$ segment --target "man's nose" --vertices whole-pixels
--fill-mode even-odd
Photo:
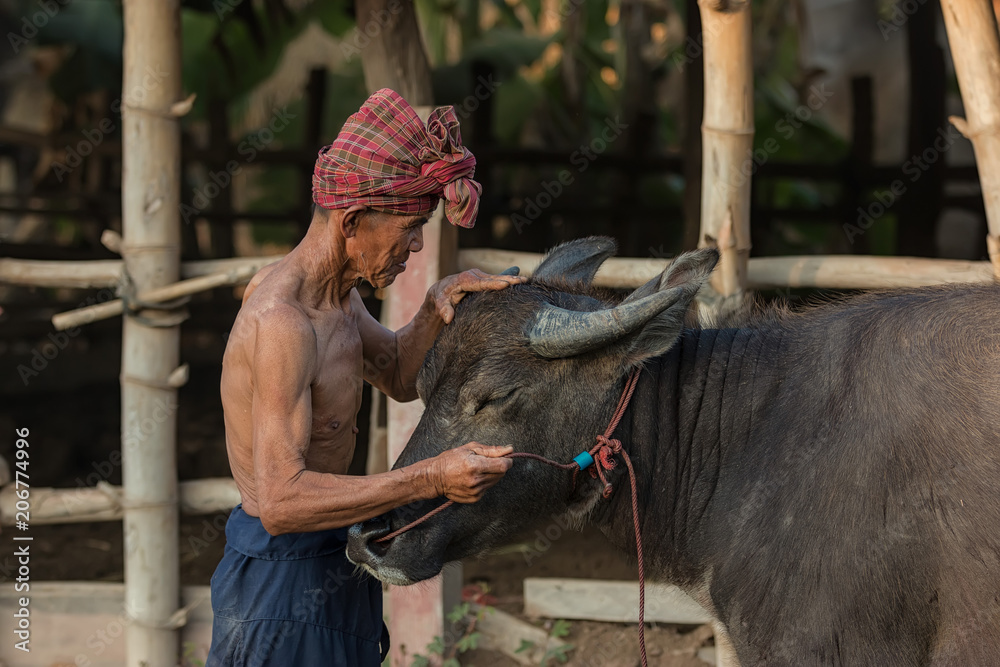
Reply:
[[[422,226],[419,226],[414,229],[409,248],[410,252],[413,253],[419,252],[423,247],[423,235]]]

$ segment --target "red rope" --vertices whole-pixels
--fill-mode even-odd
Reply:
[[[455,500],[449,500],[430,511],[427,514],[387,535],[375,540],[376,543],[386,542],[401,534],[406,532],[441,512],[455,503]],[[540,461],[559,468],[574,471],[574,473],[579,471],[579,467],[575,462],[568,464],[563,464],[546,458],[536,454],[523,452],[514,452],[504,456],[508,458],[528,458]]]
[[[638,383],[639,368],[631,374],[620,398],[614,414],[604,434],[596,436],[597,443],[589,452],[594,459],[594,467],[590,471],[593,478],[599,477],[603,485],[603,496],[608,499],[614,489],[605,476],[605,471],[613,469],[616,464],[614,456],[620,453],[625,461],[630,479],[633,523],[637,548],[639,582],[640,586],[639,599],[639,641],[642,667],[647,667],[647,658],[644,635],[644,619],[645,595],[643,550],[641,537],[636,477],[631,461],[620,440],[611,437],[622,419]],[[452,505],[456,501],[449,500],[416,520],[374,541],[377,543],[386,542],[426,521]],[[512,458],[527,458],[539,461],[558,468],[573,471],[575,487],[576,474],[581,469],[576,462],[564,464],[533,453],[515,452],[505,456]]]

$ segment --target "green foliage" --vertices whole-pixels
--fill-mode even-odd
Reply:
[[[197,648],[193,642],[183,642],[183,651],[181,659],[181,667],[205,667],[205,662],[199,659],[193,658]]]
[[[558,638],[562,638],[568,636],[571,626],[570,622],[560,619],[555,621],[552,628],[549,633],[551,637]]]
[[[478,648],[482,634],[475,630],[477,622],[495,610],[486,605],[480,605],[475,610],[470,602],[466,601],[455,606],[451,611],[446,614],[446,618],[453,627],[465,625],[462,635],[457,638],[450,650],[445,645],[441,637],[437,636],[426,646],[426,655],[418,654],[413,657],[410,667],[461,667],[461,663],[457,656]],[[482,594],[486,595],[486,589],[482,589]]]
[[[64,102],[71,103],[77,96],[99,89],[120,90],[122,75],[122,59],[123,25],[120,3],[113,0],[91,0],[87,2],[74,2],[62,8],[47,21],[38,32],[37,43],[41,45],[73,45],[72,51],[56,72],[50,77],[49,84],[54,94]],[[21,2],[23,11],[17,15],[30,15],[32,10],[37,11],[38,7],[35,2]]]
[[[556,663],[564,663],[568,661],[570,652],[576,647],[570,643],[558,643],[547,649],[541,658],[538,664],[543,667]],[[558,619],[552,625],[548,632],[548,638],[555,639],[562,639],[568,636],[571,628],[571,623],[562,619]],[[520,644],[514,653],[526,653],[537,648],[536,643],[529,640],[522,639]]]
[[[529,651],[535,648],[535,643],[529,640],[521,639],[520,645],[515,651],[515,653],[520,653]]]
[[[346,0],[327,0],[311,3],[300,11],[276,20],[267,14],[266,7],[255,7],[251,0],[222,0],[221,4],[206,11],[199,6],[182,10],[182,32],[184,36],[182,54],[185,90],[198,93],[193,118],[204,112],[203,103],[209,97],[235,100],[247,94],[274,71],[286,46],[292,41],[313,21],[317,21],[329,32],[340,35],[348,31],[354,24],[347,14]]]
[[[469,614],[471,607],[470,602],[463,602],[455,607],[452,611],[446,614],[446,619],[453,623],[456,623],[462,620]]]
[[[550,661],[554,660],[559,663],[566,663],[569,658],[569,652],[574,649],[574,645],[566,643],[561,645],[556,646],[548,650],[543,657],[540,663],[543,667],[550,664]]]

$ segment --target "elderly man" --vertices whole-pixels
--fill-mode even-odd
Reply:
[[[442,197],[449,222],[471,228],[477,213],[480,185],[472,180],[476,160],[462,144],[453,109],[436,108],[425,126],[401,96],[386,88],[377,92],[349,119],[333,144],[320,152],[312,182],[316,211],[304,240],[283,259],[259,272],[248,286],[224,356],[221,387],[229,461],[243,501],[228,518],[226,552],[212,579],[213,635],[208,667],[228,665],[298,667],[379,665],[388,648],[379,582],[355,571],[345,557],[346,527],[410,502],[444,496],[460,502],[474,502],[510,468],[509,449],[470,443],[413,466],[366,477],[345,476],[354,450],[363,379],[400,402],[416,399],[415,378],[425,354],[465,293],[506,288],[522,279],[472,271],[443,279],[431,288],[414,320],[395,333],[382,327],[366,310],[355,286],[362,278],[377,287],[388,287],[405,268],[409,255],[423,248],[422,228]]]

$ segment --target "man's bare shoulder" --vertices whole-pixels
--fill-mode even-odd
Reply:
[[[314,349],[316,340],[316,332],[312,321],[303,308],[295,302],[272,297],[273,298],[263,298],[252,304],[248,303],[249,311],[246,316],[255,330],[255,347],[266,346],[298,347],[303,345]]]
[[[279,260],[261,268],[251,279],[244,290],[242,297],[242,304],[245,305],[250,296],[254,293],[259,286],[283,261]]]
[[[243,303],[234,326],[234,334],[241,331],[240,339],[250,344],[248,351],[251,357],[256,347],[277,345],[315,347],[316,333],[312,322],[307,312],[295,299],[298,287],[298,278],[293,274],[281,270],[281,261],[263,269],[255,275],[245,294]]]

